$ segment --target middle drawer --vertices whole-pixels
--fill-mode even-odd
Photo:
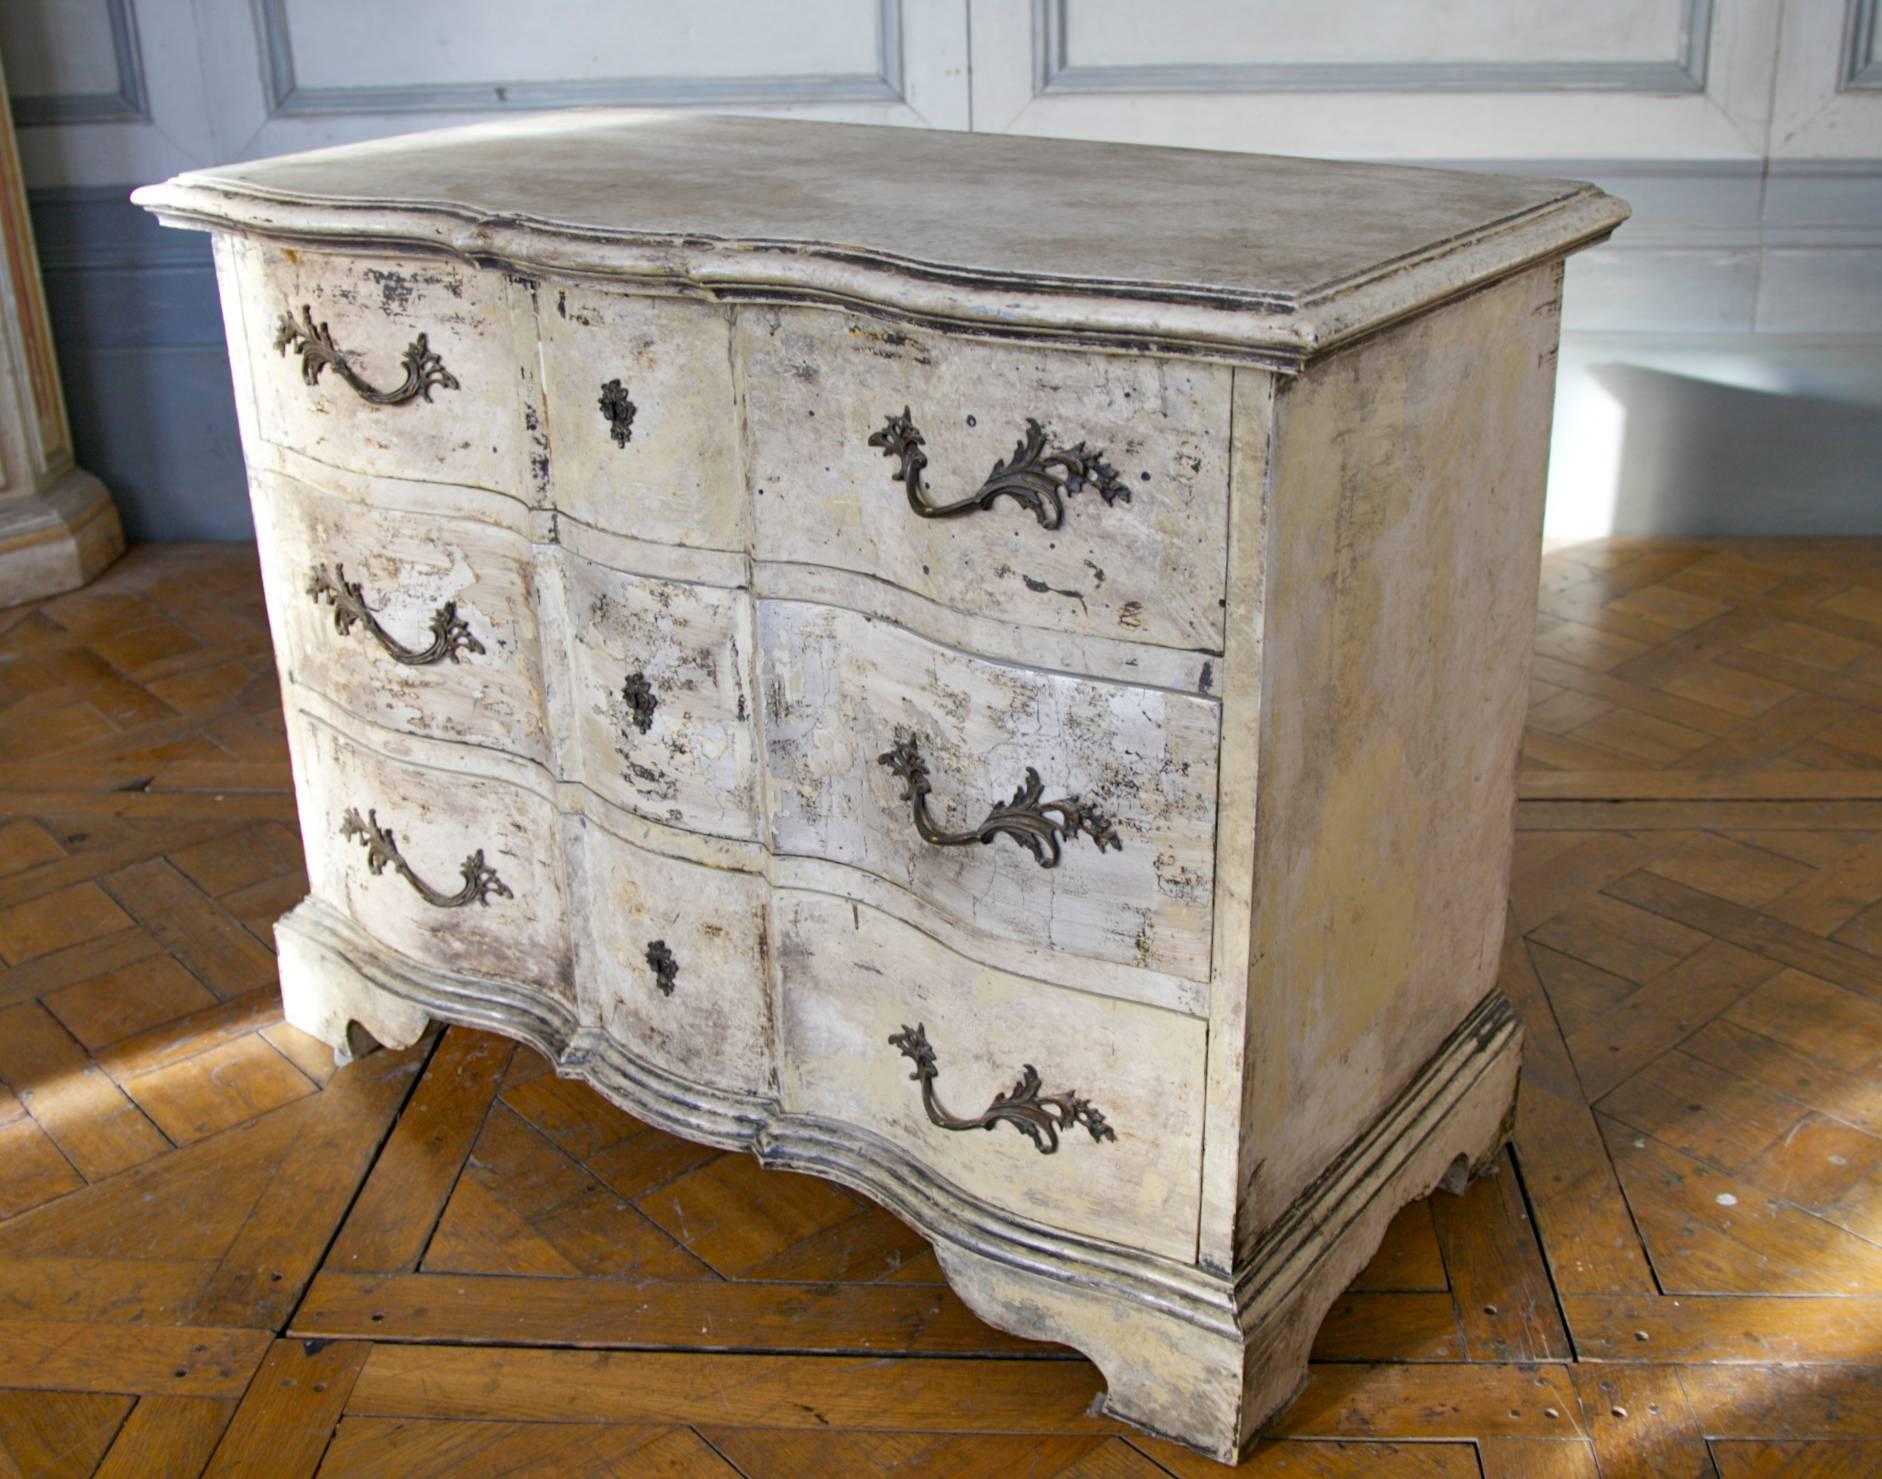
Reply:
[[[1209,980],[1219,707],[1214,701],[1178,692],[1082,678],[976,658],[848,609],[765,599],[758,604],[771,845],[781,854],[827,859],[863,870],[939,911],[966,932],[1058,953],[1152,969],[1201,983]]]

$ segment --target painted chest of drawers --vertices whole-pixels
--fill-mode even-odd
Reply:
[[[290,734],[312,893],[277,928],[288,1016],[340,1049],[410,1042],[436,1017],[517,1036],[654,1125],[861,1188],[930,1237],[959,1294],[994,1324],[1079,1347],[1102,1367],[1115,1413],[1229,1459],[1298,1386],[1314,1328],[1401,1205],[1483,1162],[1507,1133],[1521,1029],[1496,990],[1564,255],[1611,232],[1625,208],[1578,184],[1264,158],[770,121],[581,112],[385,141],[188,175],[137,197],[169,222],[213,230]]]

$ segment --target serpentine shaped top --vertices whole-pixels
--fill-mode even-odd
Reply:
[[[681,284],[724,297],[861,304],[1003,334],[1095,339],[1168,353],[1262,360],[1281,369],[1414,310],[1606,236],[1626,217],[1626,206],[1590,185],[1487,174],[984,134],[585,108],[448,129],[189,173],[133,196],[169,222],[296,240],[381,238],[532,270],[564,269]]]

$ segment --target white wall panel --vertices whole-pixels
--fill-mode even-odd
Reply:
[[[1395,159],[1590,156],[1641,159],[1762,157],[1781,0],[1347,0],[1332,6],[1308,0],[1177,0],[1151,8],[1115,0],[971,0],[976,128],[1301,154]]]
[[[1264,0],[1258,4],[1224,4],[1219,0],[1159,0],[1151,27],[1138,0],[1046,0],[1040,5],[1056,86],[1116,85],[1133,72],[1148,86],[1158,71],[1175,83],[1237,82],[1268,86],[1350,84],[1509,86],[1627,86],[1648,83],[1696,89],[1701,85],[1712,0],[1346,0],[1331,6],[1320,0]]]
[[[133,121],[144,119],[147,103],[132,0],[9,0],[0,7],[0,41],[18,126],[27,127],[110,120]]]
[[[1876,48],[1878,0],[1786,0],[1774,87],[1773,114],[1769,152],[1775,158],[1875,157],[1882,153],[1882,68]]]

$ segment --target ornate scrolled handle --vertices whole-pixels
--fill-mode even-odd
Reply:
[[[367,849],[367,867],[374,876],[381,875],[389,863],[426,902],[440,908],[459,908],[474,902],[487,907],[491,894],[510,899],[513,892],[500,879],[495,869],[485,863],[483,850],[479,849],[466,858],[460,866],[463,884],[455,894],[446,894],[430,886],[414,872],[399,852],[394,834],[377,823],[376,810],[369,810],[363,821],[355,808],[349,808],[343,816],[340,831],[342,838],[363,841]]]
[[[921,449],[925,440],[912,421],[909,407],[899,416],[889,415],[883,428],[870,436],[867,444],[900,461],[893,478],[905,485],[909,506],[922,518],[947,519],[989,509],[997,499],[1008,496],[1033,512],[1042,528],[1055,531],[1062,525],[1064,514],[1063,494],[1073,494],[1088,486],[1096,490],[1107,504],[1131,499],[1130,489],[1103,459],[1103,452],[1081,443],[1069,448],[1048,447],[1046,433],[1038,420],[1028,417],[1025,432],[1009,461],[996,461],[990,474],[973,493],[951,504],[932,503],[920,477],[929,460]]]
[[[919,736],[911,734],[897,742],[877,760],[905,783],[902,800],[911,802],[916,830],[923,840],[935,846],[958,846],[972,843],[989,844],[997,835],[1006,835],[1030,852],[1042,868],[1056,868],[1061,860],[1061,841],[1085,834],[1100,849],[1123,850],[1115,825],[1095,807],[1071,798],[1042,802],[1043,784],[1035,768],[1027,767],[1026,779],[1009,802],[995,805],[978,828],[958,833],[948,833],[935,826],[926,802],[932,788],[925,762],[919,752]]]
[[[356,622],[363,625],[391,657],[403,665],[424,666],[446,659],[456,663],[463,649],[482,655],[486,650],[458,615],[455,601],[446,601],[434,612],[430,624],[432,643],[420,650],[402,645],[381,626],[366,603],[361,583],[345,581],[343,564],[336,564],[331,578],[324,563],[314,568],[305,592],[317,603],[324,598],[333,608],[335,629],[343,636],[348,635]]]
[[[1074,1091],[1042,1095],[1040,1076],[1032,1064],[1023,1065],[1023,1074],[1010,1092],[996,1095],[985,1112],[969,1120],[951,1115],[939,1102],[933,1086],[939,1071],[934,1050],[925,1036],[925,1024],[916,1024],[890,1036],[888,1042],[916,1064],[911,1080],[920,1082],[924,1107],[931,1122],[947,1131],[990,1130],[1002,1122],[1012,1125],[1033,1142],[1041,1154],[1054,1154],[1060,1146],[1060,1132],[1083,1124],[1096,1143],[1117,1138],[1102,1113]]]
[[[432,388],[459,389],[459,380],[444,367],[441,357],[429,349],[427,334],[421,333],[406,347],[401,362],[406,374],[403,383],[390,390],[379,390],[357,373],[335,343],[328,323],[312,321],[310,305],[304,305],[298,322],[289,311],[280,315],[273,343],[279,353],[286,354],[291,348],[300,355],[302,378],[308,386],[317,386],[322,371],[329,366],[366,402],[387,407],[420,398],[430,401]]]

